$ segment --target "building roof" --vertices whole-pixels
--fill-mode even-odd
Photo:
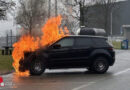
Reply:
[[[122,25],[123,28],[130,28],[130,25]]]

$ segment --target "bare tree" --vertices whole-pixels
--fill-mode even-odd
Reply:
[[[87,12],[84,12],[85,8],[85,7],[89,7],[90,6],[89,3],[91,3],[86,0],[65,0],[61,2],[65,5],[65,6],[66,7],[58,11],[64,15],[65,16],[64,21],[65,24],[68,28],[71,33],[72,34],[76,33],[76,32],[79,28],[80,26],[84,26],[85,24],[85,13]]]
[[[46,18],[45,2],[44,0],[27,0],[29,1],[23,0],[18,1],[20,2],[20,5],[19,10],[17,14],[16,19],[17,24],[18,24],[23,28],[26,30],[32,35],[32,31],[34,31],[34,32],[40,28],[44,22]]]
[[[113,9],[118,7],[116,5],[116,1],[118,0],[71,0],[74,2],[72,3],[68,3],[67,4],[68,0],[66,0],[66,4],[72,7],[72,11],[71,16],[79,21],[80,21],[80,26],[88,26],[89,28],[89,24],[91,26],[95,26],[94,23],[95,25],[95,21],[97,24],[97,21],[94,20],[98,18],[97,17],[98,15],[101,15],[100,18],[104,18],[100,20],[99,18],[98,21],[98,23],[103,26],[101,28],[103,27],[106,31],[108,33],[109,33],[110,25],[110,15]],[[97,11],[94,11],[93,7],[97,7],[98,8],[100,7],[100,9],[99,8],[98,10],[100,10],[100,13]],[[93,16],[91,12],[97,12],[93,14]],[[95,9],[96,10],[97,10],[97,9]],[[104,24],[101,24],[102,23]]]
[[[75,26],[73,25],[77,25],[73,23],[75,23],[75,19],[74,21],[75,18],[72,17],[72,13],[70,12],[71,8],[71,6],[68,2],[69,0],[58,0],[58,2],[56,1],[53,3],[56,4],[51,6],[56,6],[52,8],[53,10],[51,11],[55,14],[52,16],[56,16],[58,14],[62,15],[62,19],[63,17],[62,21],[62,25],[60,26],[64,27],[67,27],[70,33],[73,33],[73,30]],[[70,0],[71,1],[73,0]]]
[[[70,32],[70,34],[73,34],[71,35],[75,34],[77,29],[79,29],[79,21],[69,16],[66,18],[66,25]]]
[[[80,25],[84,25],[84,18],[83,20],[84,16],[84,11],[83,13],[84,9],[86,0],[73,0],[72,3],[70,3],[66,0],[66,3],[65,4],[70,6],[72,10],[71,9],[72,13],[70,15],[74,18],[80,21],[81,22]]]
[[[92,5],[95,0],[72,0],[72,1],[71,5],[70,3],[66,3],[68,5],[72,7],[72,12],[71,16],[76,19],[80,21],[80,26],[85,26],[85,21],[88,21],[86,20],[85,19],[85,14],[87,13],[87,9]],[[65,1],[67,2],[67,0]]]
[[[15,7],[15,3],[11,0],[7,1],[3,0],[0,0],[0,20],[2,20],[3,18],[3,20],[7,18],[6,16],[7,12],[7,10],[11,10],[14,5]]]
[[[51,0],[48,0],[48,18],[50,18],[51,14]]]
[[[106,29],[107,34],[109,34],[110,30],[109,31],[110,27],[110,23],[111,25],[110,21],[111,17],[111,13],[113,12],[113,9],[117,8],[117,3],[116,5],[117,1],[118,0],[96,0],[96,4],[100,6],[102,11],[102,16],[101,17],[105,20],[103,22],[104,26],[103,24],[105,31]]]

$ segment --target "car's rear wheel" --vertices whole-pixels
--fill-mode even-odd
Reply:
[[[100,74],[106,73],[109,67],[109,64],[106,58],[104,57],[97,57],[94,61],[91,67],[90,66],[90,71],[93,71]]]
[[[30,74],[33,75],[41,75],[45,70],[45,68],[44,63],[40,60],[35,59],[31,64],[30,69]]]

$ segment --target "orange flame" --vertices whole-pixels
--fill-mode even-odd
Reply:
[[[14,60],[13,64],[13,68],[14,67],[17,74],[21,76],[27,76],[29,75],[29,71],[28,70],[24,72],[20,72],[19,69],[20,64],[19,63],[21,59],[24,59],[24,52],[32,52],[42,47],[44,47],[48,45],[50,45],[61,38],[64,37],[69,34],[69,32],[67,28],[68,27],[64,27],[64,30],[60,27],[62,19],[63,18],[59,15],[60,16],[50,18],[42,28],[43,36],[42,34],[41,41],[39,38],[35,38],[30,35],[25,35],[20,38],[20,40],[13,45],[14,49],[12,55]]]

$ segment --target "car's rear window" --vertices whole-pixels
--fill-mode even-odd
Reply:
[[[101,46],[109,46],[109,44],[107,40],[108,39],[102,38],[93,38],[92,40],[94,45],[98,47]]]
[[[82,38],[76,38],[75,41],[75,46],[78,47],[90,47],[92,44],[92,42],[91,38],[84,38],[80,37]]]

